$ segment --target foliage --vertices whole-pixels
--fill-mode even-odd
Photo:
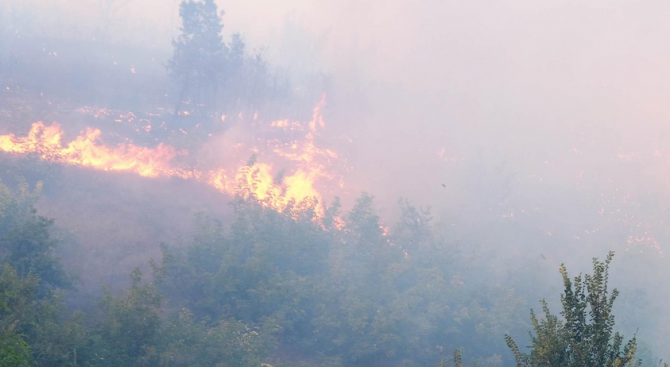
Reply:
[[[152,284],[141,285],[141,272],[136,268],[131,274],[132,285],[123,295],[114,295],[107,289],[100,304],[98,320],[93,330],[93,334],[87,348],[89,354],[88,359],[95,361],[94,366],[135,366],[152,365],[157,357],[155,345],[158,335],[161,321],[158,312],[162,298],[155,290]]]
[[[227,233],[220,223],[199,215],[197,234],[192,245],[179,249],[164,247],[162,264],[154,264],[154,275],[171,309],[188,308],[198,320],[236,319],[250,325],[274,319],[281,328],[279,332],[280,349],[321,361],[338,359],[344,365],[411,365],[437,362],[443,357],[442,351],[465,345],[473,346],[471,352],[484,357],[492,357],[491,349],[503,351],[502,340],[489,336],[503,334],[515,326],[514,317],[522,302],[512,291],[490,284],[488,298],[481,301],[461,283],[468,267],[454,262],[454,247],[430,225],[430,212],[403,203],[403,215],[394,233],[388,233],[374,212],[372,195],[363,194],[346,217],[346,226],[340,230],[334,224],[339,216],[339,201],[326,208],[324,219],[315,218],[314,202],[292,203],[282,213],[270,209],[260,200],[242,188],[241,196],[234,201],[235,216]]]
[[[0,361],[7,366],[150,366],[173,367],[300,365],[349,366],[404,366],[435,365],[445,360],[445,350],[457,350],[453,357],[454,367],[462,367],[461,349],[484,366],[502,366],[504,347],[510,347],[519,367],[550,366],[641,367],[635,358],[636,338],[626,342],[614,329],[613,303],[619,293],[608,288],[610,254],[604,262],[593,260],[594,273],[570,280],[565,267],[561,267],[564,285],[562,320],[550,313],[546,302],[542,302],[544,318],[540,320],[531,310],[531,352],[525,355],[511,337],[501,337],[527,326],[517,321],[523,301],[512,289],[495,282],[492,274],[472,266],[463,249],[435,228],[430,210],[400,201],[401,216],[391,231],[381,224],[372,196],[363,193],[349,213],[341,213],[338,199],[319,212],[316,201],[289,202],[281,212],[270,208],[268,204],[284,198],[254,196],[244,180],[239,195],[231,202],[235,214],[228,227],[200,212],[196,217],[196,229],[192,242],[178,248],[163,247],[162,263],[152,262],[153,281],[143,281],[139,268],[131,272],[129,288],[119,291],[105,289],[97,308],[92,313],[70,312],[64,305],[65,294],[57,289],[53,273],[43,269],[61,269],[49,225],[28,227],[25,223],[40,223],[34,207],[40,187],[31,192],[23,182],[15,192],[3,187],[0,203],[5,263],[0,264]],[[35,264],[52,263],[51,268]]]
[[[9,334],[11,335],[6,335],[0,338],[0,366],[15,367],[30,366],[30,346],[19,336]]]
[[[4,347],[13,348],[14,356],[26,354],[35,366],[65,365],[72,360],[74,349],[84,343],[84,332],[80,313],[69,319],[62,318],[62,296],[58,294],[39,300],[39,279],[31,274],[26,277],[22,277],[9,264],[0,264],[0,289],[4,291],[0,296],[0,335],[4,335],[3,339]]]
[[[560,269],[564,285],[564,292],[561,297],[563,321],[551,314],[545,300],[541,301],[544,318],[540,321],[532,310],[531,319],[535,333],[531,335],[531,353],[527,354],[521,352],[516,343],[509,335],[505,336],[507,344],[512,351],[519,367],[552,366],[581,367],[602,367],[641,366],[641,361],[635,359],[637,344],[635,337],[626,343],[622,335],[613,331],[615,323],[612,307],[618,294],[616,289],[608,291],[609,265],[614,255],[611,251],[604,262],[593,258],[593,274],[579,275],[571,281],[563,264]]]
[[[223,366],[229,367],[248,366],[260,366],[264,360],[264,356],[274,349],[273,326],[267,325],[261,328],[252,328],[236,320],[223,320],[211,326],[204,322],[197,322],[190,311],[185,309],[180,312],[178,317],[173,319],[168,322],[162,334],[164,348],[160,358],[160,366],[178,367]]]
[[[276,75],[272,75],[266,62],[259,51],[248,55],[246,43],[242,35],[236,33],[232,35],[230,43],[225,44],[222,34],[223,26],[222,19],[223,11],[219,12],[214,0],[183,0],[180,5],[179,13],[182,21],[181,34],[172,42],[174,51],[166,66],[172,78],[178,86],[178,98],[175,114],[180,113],[184,103],[189,104],[189,115],[193,113],[201,117],[219,117],[222,111],[230,111],[236,114],[243,110],[253,115],[263,103],[279,99],[289,91],[288,82]]]
[[[40,287],[45,289],[64,288],[71,286],[71,280],[65,272],[56,254],[58,242],[51,234],[53,220],[37,215],[35,205],[40,193],[42,185],[38,183],[32,193],[25,181],[21,181],[15,193],[0,183],[0,260],[11,264],[21,276],[26,276],[30,273],[36,275],[40,282]]]
[[[27,303],[29,304],[30,294],[35,292],[36,286],[36,280],[34,277],[23,281],[19,281],[18,276],[14,270],[7,265],[0,266],[0,289],[3,291],[0,294],[0,361],[2,366],[27,366],[30,360],[30,347],[24,340],[22,335],[16,333],[16,327],[20,320]]]
[[[222,39],[221,32],[223,27],[216,5],[213,0],[190,0],[181,2],[179,13],[182,20],[181,34],[173,41],[174,53],[167,66],[171,74],[177,81],[181,87],[180,104],[182,99],[187,97],[186,93],[190,90],[195,90],[196,95],[203,93],[208,93],[208,97],[212,98],[219,86],[222,76],[223,69],[221,67],[225,61],[227,49]],[[202,99],[195,102],[202,103]],[[212,101],[206,98],[207,103]],[[178,107],[175,113],[180,112]]]

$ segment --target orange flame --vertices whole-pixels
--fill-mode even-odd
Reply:
[[[278,147],[273,151],[276,155],[294,162],[298,165],[291,174],[279,179],[273,175],[271,163],[257,163],[227,170],[222,168],[208,171],[189,170],[173,167],[172,160],[178,156],[187,155],[187,151],[178,151],[173,147],[161,144],[154,148],[139,147],[131,143],[123,143],[113,147],[106,146],[102,143],[100,130],[89,128],[66,145],[62,143],[63,131],[58,123],[54,122],[51,126],[46,126],[41,122],[34,123],[26,137],[17,137],[13,134],[0,136],[0,151],[19,154],[24,153],[38,153],[41,159],[59,163],[87,167],[100,170],[133,172],[143,177],[177,177],[185,179],[194,179],[207,184],[224,193],[231,194],[239,194],[240,183],[246,187],[247,193],[242,195],[254,195],[261,203],[281,211],[292,201],[298,203],[314,199],[316,216],[323,217],[322,195],[315,187],[315,182],[323,178],[333,178],[324,165],[317,162],[321,159],[334,159],[339,156],[333,151],[316,147],[314,140],[317,126],[326,127],[320,112],[325,104],[325,95],[315,109],[312,120],[308,124],[310,132],[306,136],[304,142],[294,142],[287,152]],[[296,127],[302,124],[274,122],[270,126],[279,127]]]
[[[188,174],[170,166],[170,161],[179,154],[185,154],[171,147],[160,144],[154,149],[136,146],[132,144],[120,144],[114,148],[99,145],[101,130],[89,128],[75,139],[64,147],[61,142],[63,131],[58,123],[54,123],[50,126],[46,126],[41,122],[33,123],[27,137],[18,138],[12,134],[0,136],[0,150],[13,153],[27,153],[34,152],[39,153],[42,159],[56,162],[95,168],[102,170],[109,170],[130,171],[144,177],[175,176],[187,178]]]

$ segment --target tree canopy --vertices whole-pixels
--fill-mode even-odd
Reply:
[[[616,289],[608,290],[609,267],[615,253],[610,252],[604,262],[593,258],[593,274],[579,275],[571,280],[564,265],[559,269],[563,279],[564,292],[561,296],[562,309],[561,314],[562,320],[551,313],[546,301],[542,300],[543,319],[539,319],[531,309],[531,320],[534,331],[531,335],[531,353],[527,354],[522,352],[515,341],[507,334],[506,343],[513,352],[518,367],[554,366],[577,367],[606,367],[641,366],[642,361],[634,359],[638,344],[635,337],[626,342],[621,334],[614,331],[615,319],[612,311],[614,302],[619,294]]]

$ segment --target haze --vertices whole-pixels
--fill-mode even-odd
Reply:
[[[216,0],[217,9],[223,10],[223,42],[232,42],[234,32],[243,35],[249,55],[262,54],[275,87],[284,77],[291,88],[268,103],[238,101],[206,119],[177,121],[163,132],[145,135],[138,129],[96,121],[105,141],[154,148],[160,143],[189,151],[191,174],[136,175],[77,163],[73,169],[64,159],[46,165],[66,168],[53,179],[47,169],[14,169],[15,153],[3,155],[2,183],[16,188],[23,174],[31,185],[43,180],[45,190],[37,204],[38,214],[56,218],[55,227],[73,236],[62,258],[84,279],[78,296],[66,302],[68,307],[91,306],[102,282],[121,288],[135,265],[149,272],[148,260],[160,258],[159,243],[182,247],[194,237],[193,211],[204,211],[227,229],[236,223],[227,204],[233,194],[194,173],[244,165],[252,150],[276,172],[295,173],[301,161],[283,153],[286,168],[270,155],[281,148],[263,150],[259,139],[284,143],[313,142],[320,151],[305,149],[325,173],[294,198],[305,198],[315,189],[327,204],[340,196],[344,212],[353,208],[362,191],[375,196],[374,209],[391,233],[402,216],[398,199],[422,208],[430,207],[439,236],[456,247],[459,255],[475,264],[468,294],[492,292],[487,286],[516,291],[525,323],[528,308],[539,309],[536,301],[545,297],[557,314],[562,286],[558,267],[565,262],[571,275],[590,271],[592,257],[604,258],[610,249],[616,252],[609,282],[622,292],[617,305],[617,328],[629,337],[635,334],[651,358],[669,357],[670,287],[668,207],[670,200],[670,44],[669,1],[488,1],[418,0],[414,1]],[[26,136],[33,123],[58,121],[70,142],[95,119],[74,112],[84,107],[134,112],[141,121],[140,111],[173,114],[178,90],[166,70],[181,23],[178,0],[4,0],[0,2],[0,85],[0,135]],[[293,133],[278,138],[248,121],[317,121],[322,115],[325,127],[312,129],[313,135]],[[505,346],[501,333],[495,352],[473,356],[492,366],[515,364],[511,353],[490,360]],[[211,139],[186,140],[197,124],[221,120],[228,125],[212,130]],[[525,347],[527,334],[512,334]],[[292,354],[279,347],[273,356]],[[376,364],[362,358],[357,365]],[[453,344],[468,353],[468,345]],[[299,351],[287,359],[300,360]],[[333,350],[322,355],[335,359]],[[317,107],[325,94],[324,108]]]

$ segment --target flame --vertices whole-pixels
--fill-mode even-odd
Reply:
[[[54,123],[50,126],[46,126],[41,122],[33,123],[27,137],[19,138],[12,134],[0,136],[0,150],[12,153],[39,153],[41,158],[50,161],[111,171],[131,171],[143,177],[176,176],[186,177],[189,175],[170,166],[170,161],[179,154],[186,154],[181,152],[177,152],[174,148],[160,144],[154,149],[136,146],[132,144],[120,144],[116,147],[112,148],[100,145],[101,130],[88,128],[73,141],[64,146],[62,144],[63,131],[58,123]]]
[[[193,179],[207,184],[224,193],[233,195],[240,194],[246,197],[253,195],[264,205],[281,211],[291,203],[313,202],[316,216],[320,218],[324,215],[323,197],[315,185],[318,180],[335,178],[323,163],[338,158],[338,154],[331,150],[317,147],[315,141],[317,127],[326,128],[321,112],[325,104],[325,95],[314,110],[312,120],[308,123],[309,131],[303,141],[292,141],[289,147],[275,143],[271,150],[274,156],[288,160],[294,167],[290,174],[275,174],[272,163],[268,162],[255,162],[236,167],[216,168],[211,170],[183,169],[174,165],[173,158],[188,155],[187,151],[180,151],[168,145],[160,144],[155,148],[140,147],[130,143],[121,143],[114,147],[103,145],[100,129],[88,128],[67,144],[63,144],[64,131],[56,121],[50,126],[46,126],[41,122],[34,123],[26,137],[18,137],[13,134],[0,136],[0,151],[17,154],[30,153],[38,153],[41,159],[59,163],[93,168],[98,170],[131,172],[143,177],[178,177],[184,179]],[[290,123],[286,120],[272,122],[269,126],[286,128],[302,126],[299,122]],[[107,110],[86,108],[81,112],[93,112],[96,116],[109,114]],[[131,112],[120,117],[131,121],[136,117]],[[245,148],[245,144],[237,143],[232,148]],[[148,133],[151,129],[150,122],[145,128]],[[259,150],[254,147],[249,150],[255,153]],[[186,131],[179,129],[185,135]],[[220,119],[225,120],[225,115]]]
[[[320,198],[321,196],[318,191],[314,187],[314,182],[320,177],[326,176],[320,170],[315,168],[315,169],[309,171],[305,171],[301,169],[297,170],[295,174],[284,179],[287,187],[286,196],[300,202],[309,198]],[[320,206],[318,210],[321,210]]]

